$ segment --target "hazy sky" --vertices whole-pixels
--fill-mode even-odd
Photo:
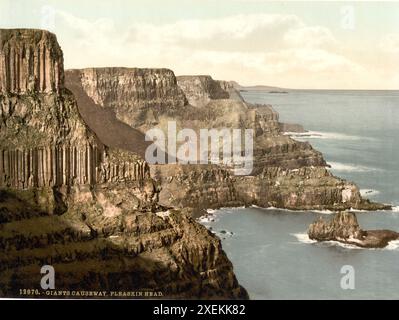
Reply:
[[[0,0],[0,27],[10,28],[15,27],[44,28],[55,32],[64,52],[65,68],[111,66],[146,67],[163,67],[173,69],[177,75],[188,74],[210,74],[216,79],[235,80],[244,85],[260,84],[296,88],[388,89],[399,89],[399,2],[317,2],[245,0],[147,0],[143,1],[127,0],[56,0]]]

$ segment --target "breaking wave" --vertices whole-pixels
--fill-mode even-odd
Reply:
[[[347,244],[337,241],[329,241],[319,242],[315,240],[310,239],[307,233],[296,233],[292,234],[289,234],[295,237],[300,243],[309,244],[313,244],[317,243],[318,245],[331,247],[332,246],[336,246],[341,247],[346,249],[369,250],[395,250],[399,249],[399,240],[396,240],[390,241],[386,247],[381,249],[371,248],[364,248],[351,244]]]
[[[380,191],[373,189],[360,189],[360,193],[362,197],[371,197],[379,194],[380,192]]]
[[[309,244],[313,243],[317,243],[317,241],[315,240],[310,239],[307,233],[296,233],[292,234],[289,234],[295,237],[299,242]]]
[[[367,140],[371,141],[374,140],[373,138],[350,135],[345,134],[341,133],[331,132],[309,131],[301,133],[293,132],[286,132],[283,134],[291,136],[293,138],[306,140],[307,139],[317,139],[338,140],[350,140],[354,141],[359,140]]]
[[[337,162],[328,162],[328,163],[331,167],[331,169],[340,172],[365,172],[380,171],[381,169],[358,165],[352,164],[348,164]]]

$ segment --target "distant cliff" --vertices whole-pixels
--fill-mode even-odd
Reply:
[[[178,86],[182,89],[188,100],[191,105],[196,106],[205,105],[212,100],[223,99],[228,99],[229,95],[227,91],[222,88],[219,82],[213,80],[210,76],[204,75],[200,75],[198,76],[181,76],[177,77]]]
[[[164,129],[167,120],[176,120],[179,128],[190,128],[197,132],[202,128],[232,128],[253,129],[255,133],[254,142],[254,168],[250,176],[239,177],[233,175],[229,167],[222,165],[152,165],[151,174],[161,187],[160,200],[164,205],[197,210],[203,208],[254,204],[266,207],[271,206],[294,209],[329,209],[333,210],[355,208],[373,209],[384,208],[384,205],[370,203],[362,198],[355,184],[333,176],[326,168],[326,163],[321,153],[316,150],[307,142],[300,142],[292,139],[280,130],[285,127],[279,122],[278,113],[269,105],[258,105],[245,102],[231,82],[215,81],[209,76],[183,76],[174,81],[168,81],[170,87],[165,99],[171,103],[167,109],[151,106],[151,100],[147,103],[144,97],[155,90],[150,86],[137,106],[131,105],[132,115],[140,105],[147,105],[148,118],[141,112],[143,117],[132,123],[132,116],[126,123],[144,132],[146,128],[158,127]],[[125,109],[123,105],[126,98],[132,94],[128,81],[120,81],[109,73],[107,68],[96,69],[96,73],[107,85],[103,83],[103,88],[113,84],[125,96],[111,95],[107,105],[113,107],[116,114]],[[170,77],[171,71],[142,69],[139,80],[146,83],[157,73],[159,78]],[[93,87],[86,88],[86,94],[95,98],[96,82],[92,82]],[[133,77],[138,71],[133,68],[130,73]],[[171,97],[171,92],[178,93],[175,98]],[[129,73],[125,68],[119,72]],[[66,78],[70,78],[71,73],[67,72]],[[153,124],[145,127],[142,123]]]
[[[2,65],[0,76],[0,296],[7,297],[19,296],[19,288],[40,289],[40,267],[50,263],[56,270],[56,290],[102,290],[160,292],[167,298],[248,298],[246,291],[237,282],[230,262],[221,248],[220,240],[182,211],[162,207],[158,202],[158,189],[151,177],[149,165],[139,156],[140,152],[134,153],[105,145],[87,125],[81,116],[74,96],[65,86],[61,51],[54,34],[45,31],[17,29],[13,30],[0,30],[0,61]],[[158,102],[165,101],[163,108],[168,109],[170,104],[163,98],[169,94],[174,101],[180,93],[182,105],[186,103],[182,91],[170,92],[168,80],[175,84],[174,75],[166,70],[167,81],[155,73],[151,79],[140,77],[142,70],[124,72],[119,70],[109,70],[104,81],[96,71],[86,71],[80,80],[85,88],[94,88],[90,98],[81,92],[81,86],[70,88],[78,91],[80,101],[94,103],[88,107],[98,107],[97,103],[111,103],[123,96],[114,83],[108,83],[109,75],[116,73],[117,81],[125,81],[130,93],[120,106],[129,101],[125,114],[130,117],[130,107],[143,102],[136,116],[145,118],[147,103],[158,106]]]
[[[135,128],[145,128],[156,124],[158,114],[169,114],[172,116],[181,108],[188,103],[181,89],[177,85],[177,81],[173,71],[166,69],[149,69],[127,68],[90,68],[79,70],[70,70],[66,71],[67,79],[76,79],[73,83],[77,80],[94,103],[105,108],[109,108],[115,112],[117,118]]]

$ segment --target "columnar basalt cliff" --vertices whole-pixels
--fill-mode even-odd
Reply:
[[[176,121],[178,128],[190,128],[198,133],[201,128],[237,128],[254,130],[254,167],[251,175],[242,177],[233,175],[229,168],[222,165],[180,165],[172,164],[152,166],[151,174],[161,187],[160,200],[163,205],[184,208],[189,207],[194,209],[213,208],[236,205],[248,205],[271,206],[294,209],[328,209],[337,210],[353,208],[372,209],[388,208],[389,206],[371,203],[361,197],[358,188],[352,183],[333,176],[326,168],[327,164],[321,153],[312,148],[309,143],[294,140],[280,130],[285,127],[279,122],[278,113],[269,105],[258,105],[245,102],[231,82],[215,81],[209,76],[183,76],[174,81],[168,81],[170,86],[169,90],[178,94],[173,100],[169,94],[165,99],[171,103],[169,108],[173,113],[161,108],[155,108],[148,104],[144,95],[138,98],[138,105],[148,105],[147,114],[156,114],[156,121],[152,121],[153,126],[148,128],[159,127],[166,132],[165,123],[168,119]],[[110,74],[107,68],[101,68],[95,70],[104,82],[103,87],[112,86],[119,93],[111,95],[107,105],[112,105],[116,112],[130,94],[128,85],[117,76]],[[160,78],[166,77],[164,69],[141,69],[140,80],[146,82],[153,78],[156,72]],[[143,123],[155,118],[151,117],[127,124],[144,131]],[[94,88],[86,87],[86,94],[96,100],[96,82],[91,82]],[[73,83],[72,73],[79,72],[82,79],[86,71],[74,71],[66,72],[67,83]],[[129,73],[125,68],[119,72]],[[138,71],[132,68],[131,75]],[[147,94],[154,90],[151,86]],[[137,83],[138,79],[130,81]]]
[[[74,95],[64,86],[63,62],[62,52],[54,35],[46,31],[17,29],[19,30],[0,30],[0,55],[3,65],[0,75],[1,88],[0,101],[0,296],[17,296],[22,288],[40,289],[40,267],[50,263],[56,270],[56,290],[143,291],[143,297],[161,296],[175,298],[248,298],[246,291],[238,284],[231,265],[221,247],[220,240],[198,224],[184,212],[162,207],[158,202],[158,190],[151,177],[149,165],[136,154],[104,145],[81,118]],[[143,91],[136,94],[141,97]]]
[[[42,31],[36,32],[34,37],[31,37],[31,33],[25,29],[15,29],[11,30],[1,30],[0,51],[0,91],[12,93],[43,92],[52,92],[60,89],[63,83],[63,66],[62,51],[54,37],[49,36],[48,32]]]
[[[3,61],[6,65],[1,74],[1,78],[4,84],[0,97],[1,130],[0,135],[0,187],[24,189],[32,187],[48,187],[79,184],[92,184],[123,179],[142,180],[150,173],[144,162],[133,156],[123,164],[106,161],[111,155],[93,133],[89,131],[78,113],[75,99],[64,87],[63,61],[62,52],[54,35],[44,31],[22,30],[2,30],[0,35]],[[26,85],[29,78],[34,79],[35,85],[28,90]],[[10,51],[14,56],[10,58]]]

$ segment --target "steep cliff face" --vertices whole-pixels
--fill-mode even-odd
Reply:
[[[217,80],[221,88],[229,94],[229,99],[231,99],[239,101],[244,101],[244,99],[241,95],[239,90],[235,87],[234,82],[230,81]]]
[[[201,75],[197,76],[181,76],[177,77],[177,81],[179,86],[183,91],[187,98],[190,104],[194,106],[203,106],[212,100],[221,99],[228,99],[230,96],[228,92],[222,88],[219,82],[213,80],[210,76],[206,75]]]
[[[0,99],[0,187],[6,187],[22,189],[33,187],[37,188],[79,184],[92,184],[105,182],[121,178],[140,180],[148,176],[148,169],[144,169],[144,163],[132,155],[125,163],[116,164],[108,161],[110,154],[106,148],[86,126],[79,115],[74,97],[64,88],[63,61],[62,52],[54,35],[46,31],[24,30],[0,30],[2,49],[1,54],[8,66],[2,70],[1,79],[7,85],[2,87]],[[26,86],[19,85],[15,87],[12,83],[24,83],[32,76],[37,84],[28,90]],[[10,52],[18,52],[18,58],[10,58]],[[40,52],[38,56],[33,52]]]
[[[199,130],[199,128],[232,128],[253,129],[255,134],[254,149],[254,166],[253,175],[260,173],[266,166],[278,166],[286,168],[296,168],[304,166],[325,166],[326,164],[321,154],[312,148],[309,143],[296,141],[282,134],[280,129],[279,116],[271,105],[257,104],[251,104],[244,101],[232,82],[216,81],[209,76],[185,76],[178,78],[178,84],[186,95],[190,103],[197,107],[193,109],[187,108],[179,120],[183,126]]]
[[[8,67],[2,69],[0,80],[4,85],[0,94],[0,214],[0,296],[18,296],[21,288],[40,289],[41,265],[52,264],[56,273],[56,290],[118,290],[160,292],[166,297],[213,298],[248,298],[247,293],[237,282],[231,264],[222,250],[219,240],[182,212],[168,211],[157,204],[158,192],[151,177],[148,164],[135,154],[105,146],[87,126],[81,117],[75,98],[64,86],[62,67],[62,53],[53,34],[37,30],[0,30],[2,49],[0,53]],[[9,52],[15,52],[16,48],[22,48],[21,61],[36,70],[43,69],[40,73],[20,71],[21,67],[10,67],[10,63],[16,65],[15,58],[9,59]],[[26,89],[21,83],[33,75],[39,84]],[[28,49],[32,52],[44,52],[44,58],[24,58]],[[152,83],[140,83],[141,88],[160,85],[155,76]],[[99,92],[97,98],[107,100],[107,88]],[[143,92],[137,92],[129,97],[146,100],[149,96],[142,97]],[[156,97],[160,93],[152,92],[151,97]],[[163,93],[168,94],[168,89],[160,89]],[[20,86],[14,85],[17,78]]]
[[[45,31],[35,31],[24,29],[18,29],[6,30],[2,29],[0,33],[0,91],[14,93],[39,92],[51,92],[59,90],[63,83],[63,63],[62,52],[54,36]]]
[[[177,84],[176,78],[171,70],[165,69],[112,68],[101,68],[95,69],[74,70],[68,70],[66,74],[67,79],[75,77],[81,84],[87,95],[98,105],[112,110],[116,113],[116,117],[123,122],[133,127],[145,129],[159,122],[158,114],[169,114],[172,116],[187,103],[185,96]]]

